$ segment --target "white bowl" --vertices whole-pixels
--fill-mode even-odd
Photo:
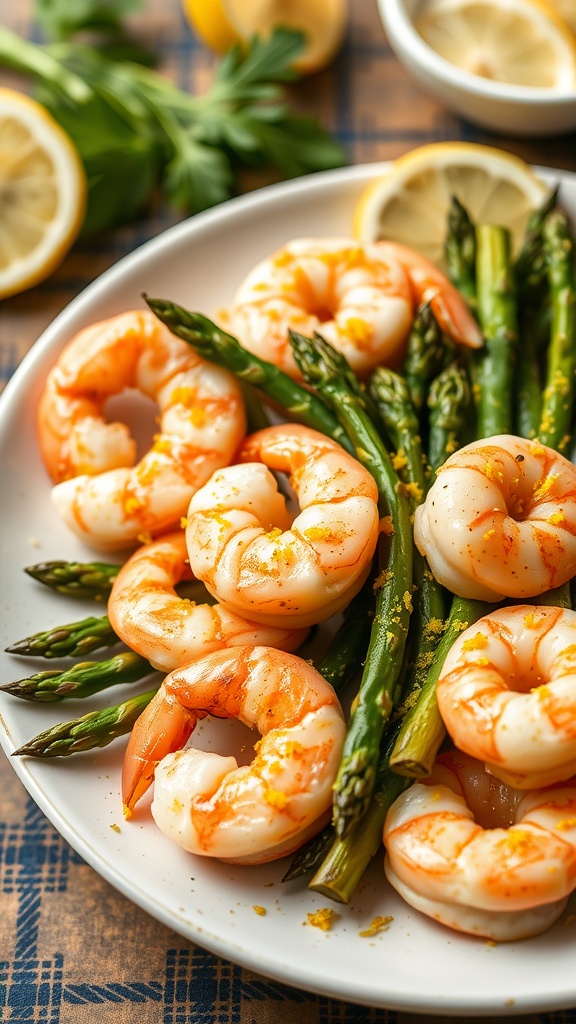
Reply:
[[[471,121],[499,132],[515,135],[548,136],[576,130],[576,92],[512,85],[492,81],[462,70],[437,54],[423,39],[414,26],[414,20],[422,7],[423,0],[378,0],[380,16],[392,50],[409,73],[432,95],[447,107]]]

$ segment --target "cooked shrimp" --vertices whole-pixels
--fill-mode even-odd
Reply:
[[[450,456],[440,470],[424,502],[415,512],[414,535],[416,544],[438,581],[458,596],[492,602],[508,598],[528,598],[558,587],[576,575],[576,469],[565,457],[537,442],[509,435],[499,435],[471,443]]]
[[[503,941],[528,937],[546,930],[559,916],[576,884],[576,784],[521,793],[493,779],[480,763],[460,753],[441,754],[430,776],[403,793],[389,809],[384,828],[384,840],[387,852],[385,866],[388,879],[408,903],[442,923],[457,930]]]
[[[228,464],[245,433],[245,415],[241,391],[231,374],[200,359],[182,340],[175,338],[149,311],[131,311],[82,329],[69,343],[48,376],[39,406],[38,429],[40,445],[46,466],[56,484],[51,492],[55,505],[69,527],[93,547],[106,551],[130,546],[141,536],[160,533],[178,524],[194,491],[219,467]],[[131,387],[157,402],[160,413],[160,430],[147,454],[136,464],[136,444],[125,424],[105,421],[105,401]]]
[[[152,813],[159,829],[189,852],[237,862],[260,863],[288,854],[323,826],[331,811],[332,787],[338,769],[345,729],[341,707],[332,687],[306,662],[296,656],[265,647],[250,645],[211,653],[170,674],[135,725],[126,751],[123,776],[123,798],[127,816],[155,777]],[[261,735],[252,764],[239,766],[235,758],[192,748],[181,750],[200,717],[206,714],[237,720],[258,729]]]
[[[361,587],[369,570],[379,531],[376,485],[371,475],[339,445],[318,432],[299,425],[289,424],[267,428],[250,436],[239,452],[240,464],[219,470],[193,497],[188,512],[186,533],[191,569],[223,606],[255,621],[277,626],[289,623],[295,628],[323,621],[343,608]],[[302,509],[291,524],[284,497],[278,492],[276,480],[269,469],[287,473]]]
[[[108,603],[108,615],[114,631],[132,650],[149,660],[155,668],[167,672],[209,652],[233,645],[260,644],[294,651],[308,635],[306,630],[287,627],[276,628],[249,621],[216,604],[198,604],[177,594],[174,587],[181,581],[194,579],[188,565],[184,532],[180,530],[168,534],[136,550],[120,570],[112,588]]]
[[[482,341],[478,328],[464,301],[444,275],[416,252],[395,243],[363,244],[347,238],[295,239],[252,269],[239,287],[230,310],[225,314],[227,328],[238,337],[245,348],[278,366],[291,376],[300,380],[300,372],[293,358],[288,335],[289,327],[307,336],[318,332],[344,355],[358,375],[366,375],[378,364],[399,364],[417,304],[429,301],[443,329],[463,345],[479,347]]]
[[[576,612],[554,607],[519,605],[497,610],[482,618],[462,633],[448,653],[437,685],[438,703],[446,728],[458,748],[485,762],[490,771],[505,782],[521,789],[541,787],[565,780],[576,774]]]

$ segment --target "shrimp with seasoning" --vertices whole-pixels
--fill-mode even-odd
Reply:
[[[499,609],[483,617],[461,634],[450,649],[437,684],[438,706],[447,729],[456,747],[483,762],[494,775],[508,784],[521,789],[532,789],[563,781],[576,774],[576,612],[555,607],[519,605]]]
[[[196,603],[178,595],[174,587],[182,581],[194,579],[188,564],[184,531],[180,530],[168,534],[136,550],[121,568],[114,582],[108,603],[108,614],[113,629],[124,643],[147,660],[157,669],[168,672],[214,650],[234,645],[259,644],[291,651],[297,649],[306,637],[308,630],[285,627],[276,628],[249,621],[216,604]]]
[[[505,597],[525,599],[559,587],[576,575],[576,468],[562,455],[538,442],[510,435],[498,435],[468,444],[449,457],[441,468],[424,502],[415,512],[414,537],[420,553],[425,556],[436,579],[454,593],[464,598],[495,602]]]
[[[295,239],[253,268],[238,288],[231,309],[224,314],[226,328],[236,335],[246,349],[276,365],[293,378],[300,381],[301,375],[292,355],[288,334],[289,328],[310,337],[317,331],[344,356],[358,375],[365,376],[378,365],[398,365],[401,360],[416,306],[428,301],[443,330],[463,345],[476,348],[483,344],[480,332],[463,299],[444,275],[419,254],[404,246],[391,242],[365,243],[342,238]]]
[[[211,653],[168,675],[154,698],[134,725],[124,760],[123,799],[127,817],[154,779],[153,817],[161,831],[189,852],[239,863],[262,863],[288,854],[323,827],[331,813],[332,787],[340,760],[345,728],[341,707],[333,689],[309,663],[293,655],[265,647],[249,645]],[[239,765],[234,757],[184,747],[199,718],[207,714],[240,721],[261,732],[252,764]]]
[[[257,622],[277,626],[305,627],[323,621],[344,608],[360,589],[369,572],[378,537],[379,525],[376,484],[371,474],[335,442],[320,433],[295,423],[264,429],[248,437],[238,453],[239,464],[217,471],[208,483],[192,497],[187,516],[186,536],[191,569],[223,607]],[[300,512],[293,520],[270,469],[286,473],[300,503]]]
[[[521,792],[495,779],[480,762],[456,751],[440,755],[430,776],[405,791],[390,808],[384,825],[385,871],[392,886],[411,906],[453,929],[499,941],[509,941],[537,935],[552,925],[564,910],[567,899],[576,886],[576,783]]]
[[[172,335],[150,311],[130,311],[84,328],[71,340],[48,375],[38,410],[38,435],[44,462],[55,484],[51,498],[67,525],[90,546],[103,551],[131,547],[141,537],[158,534],[178,525],[195,490],[204,484],[214,470],[229,463],[245,434],[245,413],[240,387],[229,372],[203,361],[186,343]],[[161,427],[149,451],[137,462],[136,442],[123,422],[107,422],[103,406],[112,397],[132,387],[158,403]]]

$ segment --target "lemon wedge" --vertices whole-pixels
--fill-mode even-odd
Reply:
[[[307,38],[305,51],[293,66],[303,75],[319,70],[330,62],[342,44],[346,27],[347,15],[346,0],[182,0],[184,12],[192,28],[208,47],[217,53],[224,53],[234,43],[248,41],[254,34],[265,35],[279,26],[301,30]]]
[[[576,88],[576,44],[572,34],[564,23],[550,8],[536,0],[428,0],[415,24],[417,31],[431,48],[446,60],[472,74],[506,84],[547,88],[564,91]]]
[[[8,88],[0,88],[0,299],[19,293],[45,279],[60,262],[76,238],[83,221],[86,199],[86,177],[82,163],[71,140],[44,107],[24,94]]]
[[[363,241],[386,239],[401,242],[420,252],[439,267],[444,267],[444,243],[448,213],[452,195],[457,197],[475,221],[503,225],[511,231],[514,249],[519,249],[530,212],[544,201],[549,189],[523,160],[505,151],[484,145],[461,142],[445,142],[426,145],[409,152],[392,163],[388,172],[376,178],[362,193],[354,210],[353,229],[356,236]]]

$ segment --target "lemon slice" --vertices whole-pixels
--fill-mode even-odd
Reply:
[[[193,28],[202,40],[216,53],[224,53],[234,42],[246,42],[255,34],[265,35],[278,26],[289,27],[302,31],[307,38],[305,51],[293,66],[302,74],[312,73],[327,65],[340,47],[344,36],[347,17],[346,0],[182,0],[184,12]]]
[[[548,88],[565,91],[576,88],[576,47],[574,38],[562,20],[549,8],[535,0],[428,0],[415,24],[418,32],[429,46],[443,58],[472,74],[503,83],[524,86]]]
[[[69,249],[82,225],[86,199],[86,178],[82,163],[69,137],[40,104],[15,90],[0,87],[0,298],[16,294],[45,279],[55,268]]]
[[[411,151],[392,163],[388,172],[374,180],[362,193],[354,210],[353,227],[355,235],[363,241],[374,241],[382,238],[403,243],[420,252],[439,267],[444,267],[444,243],[448,212],[452,196],[456,196],[466,208],[475,222],[494,223],[507,227],[511,231],[514,250],[519,249],[530,212],[544,201],[549,189],[524,161],[506,151],[478,144],[461,142],[431,143]]]
[[[547,6],[553,10],[564,22],[568,26],[572,33],[576,35],[576,4],[575,0],[546,0]]]

